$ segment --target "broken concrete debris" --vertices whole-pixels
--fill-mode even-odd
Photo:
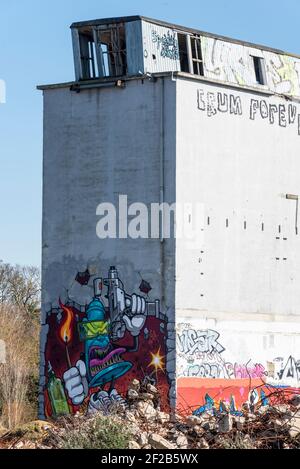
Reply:
[[[126,426],[130,431],[129,449],[154,449],[158,450],[193,449],[217,449],[221,448],[230,449],[278,449],[300,448],[300,396],[292,395],[288,400],[282,395],[277,404],[253,407],[244,406],[242,415],[232,412],[230,406],[223,403],[219,412],[213,412],[209,408],[200,415],[186,413],[182,414],[169,413],[161,410],[158,390],[154,385],[144,384],[135,379],[129,385],[127,397],[127,405],[116,408],[114,414],[105,418],[118,418],[121,426]],[[55,448],[55,444],[51,440],[51,434],[65,432],[59,420],[49,424],[45,423],[40,437],[31,442],[26,433],[23,438],[15,438],[12,432],[4,433],[0,440],[0,447],[19,449],[32,448]],[[73,418],[73,425],[78,427],[88,419],[93,419],[98,417],[81,414],[76,414]],[[68,426],[72,425],[72,421],[68,420]]]

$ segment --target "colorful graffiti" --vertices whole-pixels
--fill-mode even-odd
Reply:
[[[238,362],[228,359],[232,354],[225,346],[218,332],[212,329],[197,329],[191,324],[179,324],[177,336],[177,372],[179,378],[177,382],[177,407],[180,412],[198,415],[208,410],[213,413],[222,412],[223,407],[229,408],[231,413],[237,415],[242,415],[244,404],[249,407],[257,405],[266,405],[270,402],[278,402],[286,395],[292,392],[299,393],[300,367],[300,361],[291,356],[287,359],[279,357],[265,363],[255,363],[251,359],[246,362]]]
[[[299,394],[299,388],[280,385],[270,385],[258,378],[252,379],[238,379],[234,380],[222,379],[205,379],[180,377],[177,382],[177,411],[183,414],[190,414],[199,415],[206,411],[210,411],[215,414],[222,411],[225,406],[230,409],[230,413],[234,415],[242,415],[246,408],[252,410],[270,404],[277,404],[284,403],[286,399],[295,394]]]
[[[168,58],[172,60],[179,60],[180,56],[179,55],[179,47],[176,33],[168,31],[167,34],[160,35],[157,31],[153,30],[152,33],[152,42],[157,44],[157,49],[160,50],[160,55],[164,58]]]
[[[126,292],[115,267],[110,267],[107,278],[94,278],[93,283],[94,295],[89,304],[83,307],[71,301],[59,302],[59,308],[54,308],[49,312],[47,321],[49,326],[45,355],[47,370],[45,393],[45,415],[54,417],[78,411],[109,413],[116,404],[126,407],[126,395],[129,383],[134,378],[155,384],[161,392],[161,408],[169,408],[168,396],[169,384],[166,372],[166,355],[167,317],[160,312],[160,300],[152,301],[145,297],[134,293],[130,295]],[[76,274],[76,281],[83,286],[88,285],[91,276],[88,271]],[[143,281],[140,290],[149,292],[151,287],[148,282]]]
[[[258,363],[252,363],[251,360],[246,364],[234,363],[225,360],[222,355],[226,348],[218,341],[220,334],[212,329],[202,330],[197,330],[189,328],[182,331],[178,336],[178,342],[179,364],[182,359],[186,360],[186,364],[179,368],[179,375],[184,376],[206,378],[236,379],[251,378],[262,378],[267,375],[267,372],[262,364]]]

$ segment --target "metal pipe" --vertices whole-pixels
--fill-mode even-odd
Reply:
[[[296,205],[296,212],[295,223],[295,227],[296,235],[298,235],[298,208],[299,200],[297,196]]]
[[[119,80],[113,82],[93,83],[86,84],[82,83],[77,83],[73,85],[71,85],[70,89],[71,91],[80,92],[81,90],[97,88],[109,88],[113,87],[122,89],[126,87],[126,85],[125,81]]]
[[[296,205],[295,222],[295,230],[297,236],[298,234],[298,215],[299,199],[298,195],[292,194],[286,194],[286,199],[290,200],[294,200],[296,201]]]
[[[160,242],[160,279],[161,301],[164,305],[164,243],[164,199],[165,195],[164,176],[164,167],[165,145],[165,131],[164,127],[165,119],[165,105],[164,101],[165,97],[165,87],[164,76],[161,79],[161,95],[160,118],[160,192],[159,199],[160,197],[161,219]]]

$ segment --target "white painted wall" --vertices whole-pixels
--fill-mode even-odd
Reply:
[[[289,105],[286,101],[274,96],[267,96],[190,80],[177,79],[177,141],[176,164],[176,201],[182,203],[200,203],[204,207],[200,227],[204,243],[192,248],[182,238],[176,241],[176,304],[177,324],[188,323],[196,330],[215,329],[225,343],[229,361],[233,362],[241,360],[244,364],[250,359],[263,364],[279,356],[287,358],[291,355],[298,359],[300,339],[300,236],[295,233],[296,201],[285,199],[285,194],[300,194],[300,138],[298,126],[299,105],[294,102],[296,113],[294,122],[279,125],[278,114],[272,123],[258,113],[250,120],[251,100],[264,100],[267,105]],[[217,93],[225,93],[240,100],[242,115],[217,110]],[[177,371],[181,374],[186,357],[179,358]],[[269,335],[274,335],[274,347],[268,348]],[[191,223],[195,223],[195,213],[192,212]]]

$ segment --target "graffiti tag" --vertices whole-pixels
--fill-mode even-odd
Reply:
[[[215,351],[221,354],[225,349],[218,341],[220,334],[213,330],[198,330],[190,329],[184,331],[178,338],[181,352],[186,353],[193,354],[197,352],[211,352]]]
[[[172,60],[179,60],[179,47],[177,38],[176,33],[172,33],[169,31],[165,34],[161,35],[154,30],[152,32],[152,42],[157,44],[157,49],[160,50],[160,53],[163,58],[168,58]]]
[[[298,134],[300,136],[300,114],[296,105],[291,103],[287,104],[279,104],[269,103],[264,99],[251,99],[249,105],[249,118],[253,121],[260,119],[267,122],[271,125],[277,123],[280,127],[285,128],[292,125],[296,125]],[[197,109],[206,113],[209,118],[219,113],[227,113],[240,116],[243,115],[243,107],[241,97],[222,92],[206,92],[202,89],[197,89]]]

